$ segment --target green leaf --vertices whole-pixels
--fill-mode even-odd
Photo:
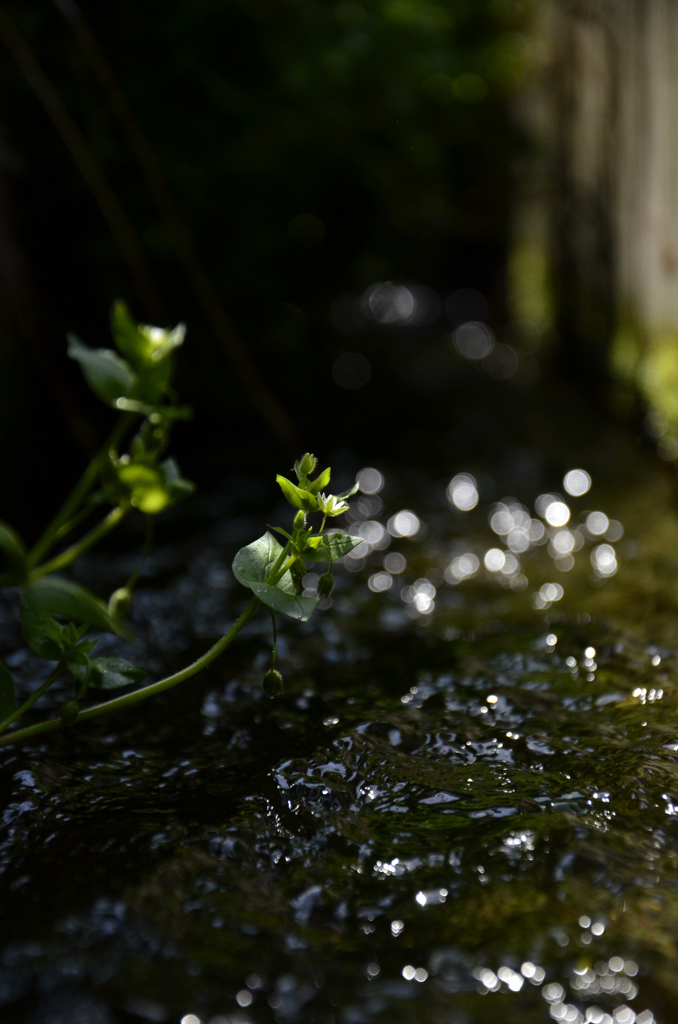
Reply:
[[[288,570],[275,586],[268,584],[266,580],[282,552],[283,548],[269,532],[237,552],[232,566],[234,574],[239,582],[250,589],[266,605],[276,611],[302,621],[307,620],[317,606],[317,600],[296,595],[296,587],[291,574]]]
[[[186,329],[183,323],[171,329],[135,323],[123,302],[119,301],[114,304],[112,315],[112,330],[116,346],[136,372],[137,384],[134,393],[127,395],[124,407],[129,411],[142,412],[148,416],[148,406],[157,405],[168,391],[174,371],[173,351],[183,343]],[[164,413],[169,415],[169,408],[161,407]]]
[[[102,401],[115,408],[120,408],[119,402],[131,396],[138,382],[137,378],[127,362],[110,349],[91,349],[86,346],[73,334],[68,334],[69,343],[68,352],[69,357],[79,362],[90,388]]]
[[[57,576],[46,576],[22,588],[20,603],[22,623],[29,643],[35,651],[44,657],[55,658],[54,653],[43,653],[30,643],[29,634],[34,629],[43,634],[51,641],[64,643],[63,628],[50,617],[55,614],[74,622],[105,631],[114,632],[129,640],[133,639],[127,629],[110,615],[105,604],[82,586]],[[40,637],[36,637],[37,642],[41,643]]]
[[[111,316],[111,328],[115,344],[118,349],[132,364],[136,369],[145,363],[144,354],[145,342],[137,324],[132,318],[125,303],[118,299],[113,306]]]
[[[73,664],[69,662],[69,668],[78,681],[84,683],[89,670],[89,686],[101,689],[115,689],[141,682],[146,675],[146,671],[133,665],[122,658],[115,658],[97,657],[89,661],[89,665],[85,664]]]
[[[293,538],[291,534],[283,528],[279,527],[275,527],[269,526],[269,529],[271,529],[285,537],[288,541],[293,542]]]
[[[194,485],[181,477],[177,463],[172,459],[167,459],[159,466],[149,465],[142,455],[130,462],[119,461],[114,467],[118,482],[122,487],[122,494],[128,498],[132,505],[144,513],[152,515],[157,514],[179,499],[194,490]],[[112,497],[119,492],[115,486],[109,489]]]
[[[2,660],[0,660],[0,721],[3,721],[11,715],[16,709],[16,702],[13,679],[8,669]]]
[[[70,668],[74,665],[86,666],[91,663],[90,655],[92,651],[96,646],[98,642],[97,640],[91,641],[82,640],[75,644],[68,654],[68,664]]]
[[[150,325],[136,323],[132,318],[124,302],[119,300],[113,305],[112,316],[112,331],[117,348],[133,365],[137,370],[149,365],[157,366],[169,356],[171,352],[183,343],[186,331],[185,324],[181,323],[171,330]]]
[[[317,599],[297,595],[280,589],[279,585],[273,586],[262,583],[254,584],[251,588],[254,594],[265,604],[270,608],[297,620],[304,621],[308,620],[318,604]]]
[[[261,538],[242,548],[236,554],[232,566],[235,577],[241,584],[251,589],[254,584],[265,583],[284,548],[279,543],[270,533],[266,532]]]
[[[22,627],[28,646],[38,655],[49,660],[57,661],[62,659],[63,654],[72,647],[72,641],[66,631],[66,627],[57,622],[50,613],[33,607],[30,602],[26,603],[22,602],[20,607]]]
[[[346,500],[353,495],[359,491],[360,487],[359,483],[355,483],[352,487],[335,496],[339,500]]]
[[[329,466],[319,475],[315,481],[309,483],[308,489],[311,494],[316,495],[322,491],[329,484],[331,476],[331,470]]]
[[[325,544],[325,535],[317,535],[313,536],[308,536],[304,538],[300,538],[300,553],[303,559],[311,561],[329,561],[330,557],[330,553]]]
[[[25,547],[19,535],[7,524],[0,520],[0,549],[9,570],[9,577],[6,582],[22,583],[26,575],[26,559],[27,555]]]
[[[117,475],[119,480],[128,491],[131,504],[146,514],[156,514],[164,510],[170,503],[170,497],[167,490],[164,475],[159,468],[146,465],[142,463],[131,462],[129,464],[117,467]]]
[[[315,512],[318,508],[318,504],[315,496],[308,491],[303,490],[281,475],[277,475],[276,479],[285,497],[293,507],[308,512]]]
[[[175,459],[169,458],[160,463],[160,468],[164,475],[167,490],[172,500],[176,500],[183,496],[191,493],[195,490],[195,486],[192,482],[182,478],[179,467]]]
[[[337,532],[330,534],[323,534],[320,539],[322,540],[325,551],[322,547],[315,550],[304,549],[303,556],[305,560],[313,562],[330,561],[327,552],[330,552],[332,561],[336,561],[347,554],[361,543],[361,538]]]

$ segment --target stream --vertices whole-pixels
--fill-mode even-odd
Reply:
[[[527,388],[506,379],[473,384],[476,367],[459,363],[458,380],[433,383],[436,349],[416,353],[403,351],[392,390],[400,424],[379,457],[379,437],[365,437],[364,452],[338,448],[330,461],[349,484],[357,474],[364,487],[345,526],[365,541],[339,568],[331,604],[307,623],[279,622],[279,657],[286,690],[273,701],[261,693],[271,642],[270,618],[260,613],[223,657],[201,675],[133,711],[0,753],[2,913],[0,944],[0,1018],[4,1024],[307,1024],[359,1024],[363,1022],[669,1024],[678,1019],[678,585],[676,479],[633,425],[617,423],[555,375]],[[131,654],[155,678],[188,662],[226,628],[248,600],[229,570],[234,552],[288,514],[259,476],[223,482],[210,494],[187,503],[147,561],[130,621],[139,646],[104,637],[96,653]],[[0,652],[27,691],[43,676],[45,664],[22,648],[13,592],[0,594]],[[117,586],[135,558],[110,551],[84,558],[76,577],[103,594]],[[580,468],[590,477],[590,490],[568,495],[564,474]],[[421,388],[398,400],[412,382],[412,359],[419,360]],[[587,480],[569,477],[575,492]]]

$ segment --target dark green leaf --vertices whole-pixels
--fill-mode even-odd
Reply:
[[[308,491],[303,490],[281,475],[277,475],[276,479],[285,497],[293,507],[308,512],[312,512],[318,510],[318,504],[315,496]]]
[[[16,702],[13,679],[8,669],[2,660],[0,660],[0,721],[3,721],[11,715],[16,709]]]
[[[317,605],[317,600],[298,596],[297,589],[291,574],[288,570],[275,586],[268,584],[266,580],[278,559],[283,548],[270,533],[266,533],[256,541],[240,550],[236,555],[232,566],[234,574],[240,583],[249,588],[265,604],[274,610],[303,621],[309,618]]]
[[[141,682],[146,674],[145,670],[134,666],[122,658],[113,658],[97,657],[84,664],[69,662],[69,668],[77,680],[82,683],[86,680],[89,670],[89,686],[101,689],[115,689]]]
[[[27,619],[37,624],[38,620],[56,614],[70,621],[81,623],[93,628],[116,633],[130,640],[130,635],[123,625],[111,617],[105,604],[82,586],[57,576],[49,576],[38,580],[21,589],[21,618],[25,630]],[[50,628],[46,631],[52,639],[56,639],[56,633]],[[45,629],[44,622],[39,628]]]
[[[323,534],[321,538],[323,542],[325,550],[321,547],[315,551],[306,549],[303,553],[304,559],[312,562],[329,561],[327,550],[331,555],[332,561],[336,561],[347,554],[361,543],[361,538],[337,532],[329,534]]]
[[[22,627],[28,646],[38,655],[49,660],[61,660],[64,652],[72,646],[71,641],[66,632],[66,627],[57,622],[49,612],[33,607],[31,603],[22,601],[20,607]]]
[[[68,664],[71,669],[73,665],[87,666],[91,663],[90,655],[92,651],[96,646],[99,641],[95,640],[93,641],[81,641],[74,646],[68,653]]]
[[[318,605],[318,600],[297,595],[281,589],[279,585],[273,586],[258,582],[251,587],[254,594],[265,604],[273,610],[302,621],[306,621],[311,615]]]
[[[311,494],[316,495],[318,494],[326,488],[330,481],[331,475],[331,470],[329,466],[319,475],[315,481],[309,483],[308,489]]]
[[[275,538],[268,531],[260,538],[238,551],[233,562],[232,567],[236,579],[243,585],[251,589],[256,583],[265,583],[283,549]]]
[[[26,574],[26,550],[20,536],[7,524],[0,521],[0,552],[9,571],[7,582],[22,583]]]
[[[113,351],[108,349],[90,349],[72,334],[67,337],[69,341],[68,356],[79,362],[90,388],[105,403],[115,408],[120,408],[120,400],[125,400],[132,395],[137,384],[137,378],[128,363]]]

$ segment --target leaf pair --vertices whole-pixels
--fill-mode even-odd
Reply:
[[[334,562],[347,554],[361,542],[360,538],[338,532],[327,534],[318,534],[314,536],[310,530],[298,535],[296,539],[281,527],[273,527],[277,532],[286,537],[293,545],[295,550],[304,561],[317,562],[330,561]]]
[[[103,602],[79,585],[57,577],[45,577],[22,589],[20,603],[22,626],[29,647],[41,657],[66,664],[83,689],[88,686],[112,689],[140,681],[147,674],[121,658],[90,658],[91,653],[97,642],[82,638],[89,627],[119,634],[129,640],[133,639],[124,626],[111,616]],[[69,620],[65,625],[54,618],[55,613]]]
[[[187,494],[194,490],[194,485],[181,477],[179,468],[175,460],[171,458],[156,466],[141,460],[119,461],[114,464],[116,481],[106,487],[106,496],[115,501],[123,499],[142,512],[151,515],[157,514]]]
[[[243,548],[237,553],[232,566],[234,574],[240,583],[249,588],[265,604],[272,609],[302,621],[306,621],[318,605],[318,600],[297,595],[292,573],[287,571],[274,586],[267,582],[273,568],[280,558],[283,548],[268,531],[255,542]],[[312,537],[303,552],[304,559],[313,562],[335,560],[344,556],[360,542],[360,538],[338,533]]]
[[[142,681],[146,674],[145,670],[134,666],[122,658],[112,658],[99,657],[91,659],[87,658],[87,663],[81,664],[68,663],[68,667],[77,680],[82,684],[82,689],[89,687],[108,690],[121,688]]]
[[[72,626],[63,626],[54,619],[55,614],[67,619],[69,623],[116,633],[131,641],[131,635],[124,625],[110,615],[104,603],[80,585],[56,576],[46,576],[22,588],[20,600],[20,609],[23,630],[29,647],[40,656],[52,660],[67,660],[67,655],[80,638],[72,634]]]
[[[300,476],[300,481],[305,483],[304,487],[297,486],[288,479],[278,474],[276,479],[285,497],[292,506],[307,513],[318,511],[318,503],[317,496],[322,489],[328,485],[331,475],[331,470],[328,466],[318,477],[315,481],[309,482],[305,476]]]
[[[124,303],[118,301],[114,306],[112,316],[112,329],[115,343],[120,355],[111,349],[92,349],[85,345],[73,334],[69,335],[68,356],[79,362],[90,388],[100,399],[113,408],[149,415],[156,411],[172,416],[186,416],[187,410],[160,404],[168,392],[174,368],[172,353],[184,341],[185,327],[182,323],[172,330],[134,323]]]
[[[235,577],[243,585],[251,590],[262,602],[272,609],[293,618],[303,621],[308,619],[318,604],[318,600],[297,595],[295,583],[290,572],[286,571],[274,586],[267,581],[274,567],[282,554],[283,548],[268,531],[257,540],[238,551],[232,565]]]

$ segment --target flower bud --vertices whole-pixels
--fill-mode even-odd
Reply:
[[[130,589],[126,587],[118,588],[111,596],[108,605],[108,611],[112,618],[119,619],[125,616],[130,609],[132,601],[132,593]]]
[[[317,590],[319,597],[329,597],[333,590],[335,581],[333,576],[331,573],[327,573],[320,577],[317,587]]]
[[[277,696],[283,691],[283,678],[280,672],[275,669],[269,669],[266,673],[263,680],[263,690],[271,699]]]
[[[60,718],[63,726],[66,727],[73,725],[78,715],[80,708],[78,702],[75,700],[70,700],[63,705],[60,711]]]
[[[304,512],[300,510],[295,516],[293,523],[293,527],[294,531],[300,530],[304,529],[306,522],[306,518]]]
[[[315,456],[309,453],[305,453],[300,460],[296,461],[294,466],[296,474],[299,480],[311,474],[315,469],[317,464],[317,460]]]

